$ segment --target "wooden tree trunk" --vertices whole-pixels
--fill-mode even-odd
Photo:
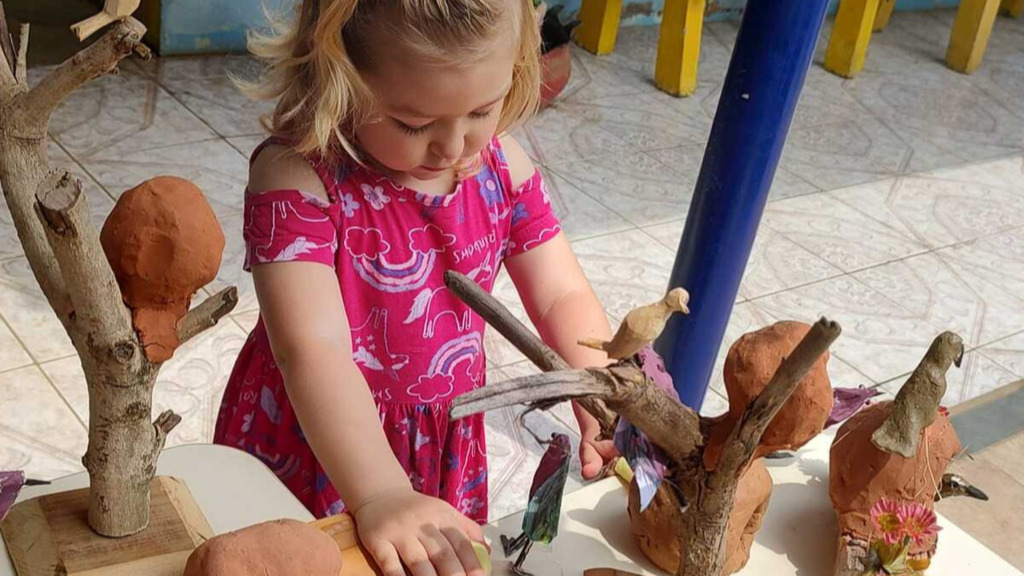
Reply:
[[[88,384],[90,412],[88,449],[82,461],[90,476],[89,526],[101,535],[115,537],[131,535],[145,529],[149,520],[149,490],[167,435],[181,420],[169,410],[152,422],[153,386],[160,366],[147,360],[91,219],[81,185],[64,170],[49,171],[46,142],[49,116],[65,97],[87,81],[112,71],[123,58],[135,52],[148,58],[148,50],[140,43],[146,28],[131,18],[115,23],[101,39],[63,63],[30,90],[26,83],[25,56],[28,44],[28,26],[23,26],[15,62],[6,54],[13,49],[4,19],[0,17],[0,102],[0,182],[20,240],[36,280],[77,350]],[[230,287],[193,309],[179,324],[178,333],[182,343],[216,323],[237,304],[237,291]]]
[[[663,450],[670,460],[670,471],[688,504],[677,527],[682,553],[677,576],[721,576],[725,565],[725,535],[740,476],[750,463],[762,435],[817,359],[824,353],[840,333],[839,325],[823,318],[816,323],[781,365],[760,395],[752,402],[726,440],[716,467],[712,472],[704,467],[703,450],[708,441],[710,425],[692,410],[660,390],[650,381],[632,357],[607,368],[563,370],[564,362],[543,361],[556,354],[531,334],[493,298],[464,276],[451,272],[445,276],[448,287],[503,334],[546,373],[510,380],[465,394],[455,400],[450,416],[454,419],[489,410],[519,404],[547,407],[569,399],[579,400],[587,410],[595,410],[604,436],[612,436],[615,423],[609,411],[626,418]]]

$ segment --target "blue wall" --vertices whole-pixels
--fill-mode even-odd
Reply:
[[[260,27],[264,22],[262,7],[266,6],[276,11],[292,6],[296,0],[162,0],[161,51],[163,55],[197,53],[240,52],[245,50],[245,31],[252,27]],[[659,22],[664,0],[624,0],[623,25],[650,25]],[[709,0],[707,20],[738,19],[746,0]],[[957,6],[960,0],[898,0],[897,10],[916,10]],[[548,0],[549,4],[563,4],[571,13],[578,10],[582,0]],[[833,13],[839,0],[833,0],[829,13]]]

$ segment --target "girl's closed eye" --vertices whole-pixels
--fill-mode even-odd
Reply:
[[[396,118],[392,118],[395,124],[403,131],[412,136],[418,135],[424,133],[431,125],[433,122],[417,126],[410,125]]]
[[[484,119],[490,116],[494,110],[493,106],[486,110],[480,111],[475,111],[469,114],[469,117],[473,119]]]

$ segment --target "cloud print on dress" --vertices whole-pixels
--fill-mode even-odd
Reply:
[[[422,402],[429,403],[441,398],[448,396],[453,392],[454,376],[446,374],[434,374],[428,375],[420,376],[417,382],[408,387],[407,394],[418,399]]]
[[[390,244],[383,240],[382,233],[378,230],[373,228],[351,227],[346,230],[345,237],[345,246],[347,250],[353,257],[360,258],[364,258],[368,260],[377,260],[380,255],[387,253],[390,249]]]
[[[437,226],[433,224],[429,224],[421,228],[414,229],[409,232],[410,242],[410,250],[417,253],[428,254],[432,252],[443,253],[447,247],[452,246],[456,241],[456,235],[445,233]]]

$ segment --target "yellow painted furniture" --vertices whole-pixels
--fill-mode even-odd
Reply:
[[[841,0],[827,50],[825,64],[826,69],[843,77],[852,78],[862,70],[872,31],[883,31],[889,23],[896,0]],[[961,0],[951,34],[946,57],[948,67],[961,73],[971,73],[980,65],[999,9],[1010,16],[1019,16],[1024,10],[1024,0]]]
[[[663,91],[676,96],[691,95],[696,89],[700,47],[706,0],[665,0],[659,37],[655,75],[655,83]],[[592,54],[603,55],[611,53],[614,49],[622,8],[622,0],[583,0],[579,15],[581,23],[577,30],[576,42]]]

